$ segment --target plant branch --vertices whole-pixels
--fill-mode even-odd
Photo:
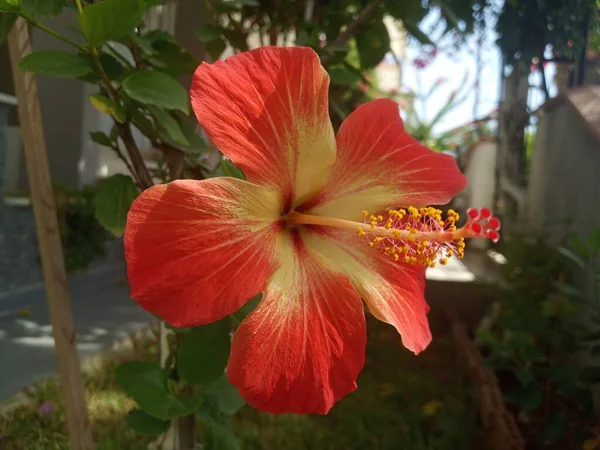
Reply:
[[[165,157],[167,165],[169,172],[169,177],[172,181],[180,178],[183,170],[184,158],[184,154],[182,150],[167,143],[161,141],[153,140],[152,143],[155,148],[162,152]]]
[[[124,144],[132,165],[127,167],[133,167],[132,176],[137,179],[138,183],[142,189],[146,189],[154,185],[152,178],[133,136],[129,121],[123,124],[115,121],[115,125]],[[102,65],[97,48],[93,47],[91,50],[92,57],[98,69],[102,83],[112,101],[118,104],[118,93],[113,86],[111,81]],[[80,14],[84,11],[81,0],[75,0]]]
[[[21,11],[20,16],[33,26],[39,29],[61,41],[75,47],[81,51],[85,51],[85,48],[76,42],[56,32],[34,19],[25,15]]]
[[[330,46],[334,48],[345,45],[351,37],[355,35],[368,20],[375,11],[383,2],[383,0],[375,0],[363,9],[350,25],[331,42]],[[328,53],[322,56],[322,63],[325,65],[329,60],[331,56]]]

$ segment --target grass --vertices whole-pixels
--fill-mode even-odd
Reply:
[[[236,433],[243,449],[254,450],[347,450],[358,449],[381,450],[467,450],[481,444],[481,431],[476,420],[476,409],[471,399],[469,387],[448,339],[443,336],[437,337],[429,349],[417,357],[401,347],[396,333],[389,326],[373,322],[369,326],[369,340],[366,366],[358,382],[359,388],[336,405],[328,416],[269,415],[246,407],[234,418]],[[49,381],[30,390],[31,404],[22,405],[5,417],[0,416],[0,450],[57,450],[68,449],[65,418],[56,381]],[[87,397],[95,443],[98,450],[144,450],[152,438],[136,435],[125,423],[126,414],[134,404],[122,394],[116,384],[114,374],[117,363],[111,362],[94,375],[86,376]],[[143,350],[138,359],[156,359],[156,347],[150,346]],[[40,414],[40,406],[46,402],[56,403],[56,410],[49,414]],[[213,449],[210,436],[206,436],[206,449]]]

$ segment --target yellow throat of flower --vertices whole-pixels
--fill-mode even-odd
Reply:
[[[357,230],[358,236],[367,239],[369,247],[381,252],[396,261],[428,267],[434,267],[438,262],[444,266],[453,255],[463,258],[466,238],[487,238],[495,242],[499,239],[500,220],[492,215],[488,208],[472,209],[467,210],[468,221],[458,229],[456,225],[459,219],[459,214],[451,209],[442,218],[442,211],[432,207],[417,208],[411,207],[405,209],[389,210],[386,215],[370,215],[368,211],[362,211],[363,223],[334,218],[310,215],[293,212],[286,217],[288,223],[295,225],[315,225]]]

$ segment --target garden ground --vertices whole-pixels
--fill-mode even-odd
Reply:
[[[240,448],[252,450],[274,449],[283,450],[359,449],[466,450],[481,442],[482,432],[477,419],[477,409],[472,399],[470,385],[457,360],[451,341],[442,328],[434,327],[434,343],[417,357],[403,348],[395,331],[387,325],[370,319],[366,366],[358,381],[359,389],[338,403],[327,416],[268,415],[245,406],[233,419]],[[5,450],[60,450],[68,448],[65,417],[57,381],[51,380],[31,389],[27,394],[32,401],[18,407],[0,418],[0,449]],[[86,389],[96,448],[100,450],[145,449],[151,438],[137,435],[125,422],[126,414],[134,405],[120,390],[115,380],[115,369],[118,363],[116,359],[107,363],[102,369],[86,375]],[[157,346],[151,344],[137,350],[135,359],[156,359]],[[206,449],[215,449],[209,432],[202,436]]]

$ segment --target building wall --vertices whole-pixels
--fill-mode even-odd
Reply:
[[[530,179],[527,193],[526,210],[527,225],[530,230],[546,232],[549,239],[561,239],[567,231],[584,238],[600,226],[600,208],[597,207],[600,196],[600,144],[589,131],[582,118],[568,102],[563,102],[543,115],[540,119],[534,150],[532,155]],[[593,278],[589,272],[575,272],[577,287],[591,295],[593,291]]]
[[[569,229],[580,234],[586,234],[600,225],[600,209],[596,208],[600,194],[600,144],[591,134],[580,116],[569,103],[565,102],[545,113],[540,119],[538,131],[532,156],[530,177],[527,195],[527,218],[529,226],[536,230],[559,227],[563,227],[568,222]]]

